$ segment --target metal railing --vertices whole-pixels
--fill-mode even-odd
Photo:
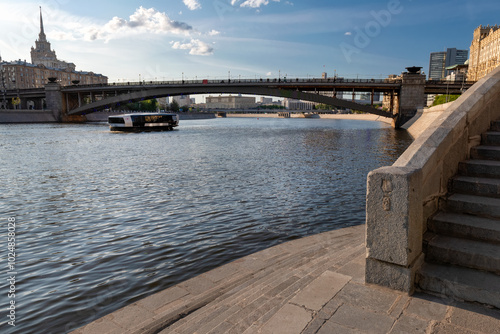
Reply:
[[[105,84],[82,84],[67,86],[64,88],[75,87],[83,88],[98,87],[143,86],[161,86],[170,85],[174,86],[187,85],[203,85],[236,84],[260,84],[264,85],[269,84],[288,84],[292,85],[297,84],[333,84],[337,83],[342,84],[348,83],[371,84],[400,84],[402,80],[386,79],[366,79],[330,78],[326,79],[316,78],[287,78],[271,78],[249,79],[234,79],[230,78],[224,79],[197,79],[193,80],[151,81],[121,82],[116,82]]]

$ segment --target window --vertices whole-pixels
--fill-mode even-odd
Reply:
[[[109,117],[108,122],[111,124],[124,124],[125,122],[124,118],[120,117]]]

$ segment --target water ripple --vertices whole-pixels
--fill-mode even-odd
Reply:
[[[403,133],[374,122],[282,119],[219,119],[184,122],[177,131],[154,133],[122,134],[110,133],[104,125],[2,125],[0,129],[2,165],[0,172],[5,181],[0,198],[0,217],[16,216],[17,226],[19,292],[16,296],[18,322],[15,333],[61,333],[68,332],[132,302],[237,258],[282,242],[329,230],[363,223],[366,176],[371,169],[393,163],[410,142]],[[0,253],[2,260],[6,260],[7,253]],[[6,326],[3,318],[0,326]]]

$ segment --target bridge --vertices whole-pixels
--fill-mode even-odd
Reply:
[[[124,104],[156,98],[180,95],[211,94],[240,94],[270,96],[310,101],[342,108],[346,108],[396,119],[401,123],[412,117],[417,109],[425,106],[425,94],[461,94],[473,84],[472,82],[427,81],[422,73],[403,72],[401,77],[384,79],[351,79],[339,78],[319,79],[289,78],[228,80],[207,80],[155,81],[128,83],[114,83],[103,85],[74,85],[61,87],[57,82],[48,82],[45,88],[21,90],[12,90],[4,92],[3,99],[11,105],[12,98],[18,98],[21,109],[26,109],[30,106],[35,109],[47,108],[60,115],[62,122],[65,118],[85,115],[102,110],[118,108]],[[371,105],[365,105],[353,102],[356,93],[369,93],[371,97]],[[374,108],[374,96],[377,92],[384,95],[384,110]],[[335,98],[338,92],[352,94],[350,100]]]

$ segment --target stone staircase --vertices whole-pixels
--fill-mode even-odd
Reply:
[[[425,263],[417,275],[417,288],[424,291],[446,295],[455,299],[481,303],[500,308],[500,120],[492,123],[490,131],[482,135],[482,144],[471,149],[471,160],[460,162],[458,175],[451,179],[449,185],[449,196],[443,201],[440,211],[428,221],[428,231],[424,237]]]

